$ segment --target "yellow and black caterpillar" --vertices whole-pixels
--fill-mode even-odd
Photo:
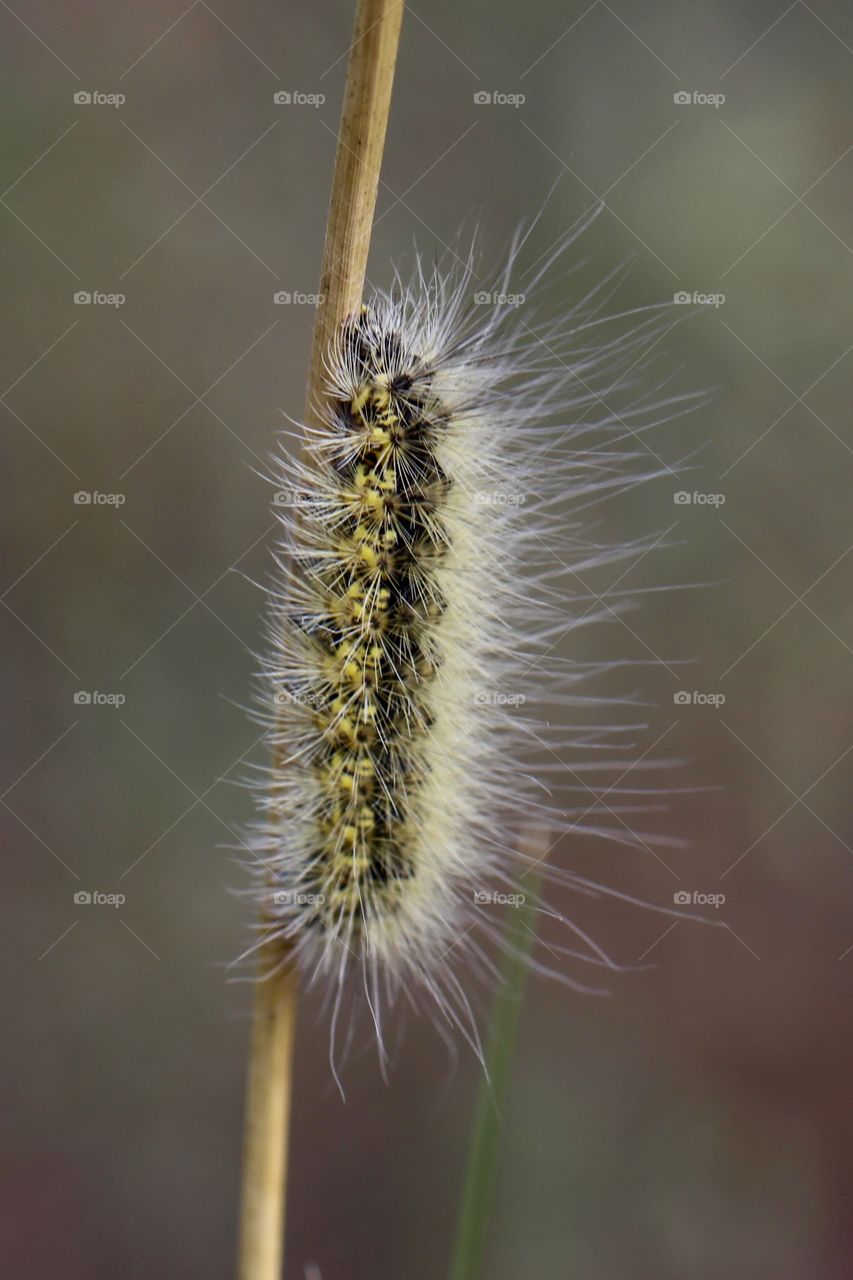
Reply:
[[[339,356],[351,379],[346,397],[332,401],[333,429],[324,461],[331,493],[303,512],[306,521],[318,521],[321,538],[301,555],[301,569],[316,591],[316,609],[298,619],[314,672],[310,681],[290,680],[285,693],[311,707],[314,729],[303,756],[316,790],[316,849],[308,851],[303,879],[306,903],[314,907],[304,923],[348,936],[395,912],[416,872],[414,825],[419,819],[418,796],[431,763],[421,747],[436,721],[430,693],[441,658],[440,619],[447,606],[435,571],[449,550],[450,534],[443,513],[452,483],[436,454],[447,419],[431,387],[431,372],[403,344],[399,334],[381,332],[367,309],[343,331]]]
[[[654,540],[605,545],[590,533],[588,508],[662,472],[656,455],[645,450],[645,434],[684,406],[685,399],[637,392],[644,354],[669,320],[658,311],[599,317],[614,285],[611,279],[550,320],[507,289],[517,249],[496,290],[482,293],[471,260],[449,277],[438,268],[373,299],[342,327],[325,358],[326,388],[319,424],[306,431],[303,461],[283,453],[276,478],[283,535],[278,552],[260,697],[261,718],[275,747],[275,763],[258,784],[260,816],[252,836],[265,927],[282,937],[309,978],[327,977],[334,1031],[349,982],[365,996],[382,1047],[384,1011],[399,997],[428,993],[444,1016],[476,1044],[476,1030],[460,971],[488,979],[502,934],[499,905],[525,868],[516,833],[530,819],[551,828],[550,842],[580,830],[648,849],[656,837],[625,820],[643,806],[606,778],[642,767],[630,759],[631,736],[644,727],[611,710],[620,700],[596,695],[590,681],[612,670],[613,663],[579,662],[570,649],[574,630],[613,617],[629,597],[615,589],[603,600],[586,587],[588,573],[644,555]],[[548,876],[587,894],[599,890],[567,868],[549,865]],[[576,929],[583,946],[566,954],[595,965],[610,962]],[[540,265],[531,289],[563,258],[571,237]]]

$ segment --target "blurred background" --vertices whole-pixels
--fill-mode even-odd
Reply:
[[[486,1273],[638,1280],[830,1280],[850,1274],[853,831],[851,827],[851,363],[853,359],[853,12],[840,0],[628,4],[419,2],[407,12],[370,263],[377,284],[411,261],[413,242],[431,256],[479,219],[489,263],[562,177],[535,233],[540,253],[601,199],[606,208],[583,240],[587,283],[632,257],[624,306],[704,296],[702,317],[671,332],[656,352],[678,388],[714,392],[700,412],[657,429],[648,444],[672,472],[602,510],[608,537],[664,533],[666,546],[631,569],[622,586],[708,584],[699,590],[649,594],[623,624],[564,637],[560,653],[646,661],[605,692],[638,692],[650,707],[637,752],[684,758],[676,783],[692,788],[660,822],[690,845],[662,856],[564,838],[554,861],[663,906],[676,894],[721,894],[722,929],[705,929],[619,904],[564,898],[559,902],[619,963],[655,966],[614,980],[609,999],[584,998],[535,980],[529,984],[508,1103]],[[5,1165],[0,1253],[4,1274],[41,1280],[233,1274],[249,991],[225,972],[247,936],[247,906],[228,891],[241,881],[228,848],[251,803],[233,783],[265,753],[244,713],[273,534],[269,489],[259,477],[286,414],[301,415],[317,280],[353,9],[349,4],[158,0],[138,7],[23,0],[2,7],[2,273],[7,324],[0,360],[3,467],[3,733]],[[348,1067],[346,1105],[329,1079],[327,1029],[311,996],[300,1009],[288,1261],[293,1280],[431,1280],[446,1273],[479,1069],[467,1051],[454,1066],[429,1023],[410,1020],[388,1085],[368,1048]],[[124,895],[119,906],[74,895]]]

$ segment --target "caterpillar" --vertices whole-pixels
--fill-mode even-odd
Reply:
[[[584,770],[626,769],[633,723],[608,722],[613,703],[582,688],[613,665],[557,658],[558,642],[578,627],[611,617],[628,602],[617,590],[603,603],[584,587],[586,573],[643,554],[653,540],[606,545],[590,529],[588,512],[597,503],[661,472],[644,445],[644,433],[686,407],[689,399],[642,387],[649,349],[672,319],[655,308],[607,316],[606,308],[623,275],[617,269],[562,314],[548,317],[534,299],[576,239],[571,234],[540,262],[522,295],[509,292],[527,236],[517,238],[493,290],[480,290],[473,250],[447,270],[417,262],[413,279],[376,292],[339,330],[325,357],[326,387],[316,426],[303,430],[301,461],[284,448],[273,480],[285,504],[276,508],[282,527],[257,707],[277,757],[258,782],[258,819],[251,838],[266,934],[281,938],[312,981],[324,981],[332,1009],[332,1040],[347,989],[365,997],[382,1052],[387,1008],[421,993],[480,1050],[465,973],[489,979],[501,936],[498,913],[482,907],[531,864],[516,840],[521,823],[534,819],[558,834],[578,828],[636,845],[655,838],[632,830],[622,816],[639,808],[629,793],[602,805],[582,778]],[[531,752],[558,758],[568,750],[592,755],[571,767],[570,804],[530,773]],[[565,953],[593,964],[613,963],[568,920],[584,944]],[[600,890],[569,870],[549,866],[547,874],[589,894]],[[555,707],[572,721],[570,730],[551,723]],[[605,713],[591,725],[586,719],[596,703]]]

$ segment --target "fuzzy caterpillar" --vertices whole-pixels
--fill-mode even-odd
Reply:
[[[589,533],[583,514],[591,505],[652,475],[642,435],[686,406],[682,399],[636,390],[646,351],[668,321],[651,309],[635,318],[599,316],[619,278],[612,276],[563,316],[532,325],[512,308],[471,306],[476,280],[471,260],[453,275],[418,269],[414,285],[377,293],[341,330],[326,357],[326,398],[319,427],[309,431],[305,461],[283,458],[278,483],[297,495],[295,515],[279,512],[283,524],[260,703],[279,760],[259,786],[260,817],[252,841],[260,865],[266,927],[288,942],[310,976],[327,976],[335,1024],[349,978],[362,988],[382,1047],[384,1010],[402,993],[428,992],[445,1018],[477,1044],[476,1028],[458,968],[493,973],[487,943],[500,939],[496,925],[476,903],[485,885],[511,887],[523,864],[512,842],[524,813],[560,831],[577,827],[639,845],[655,837],[631,829],[619,815],[638,811],[636,801],[613,798],[602,807],[581,794],[577,807],[555,807],[527,775],[532,746],[550,747],[547,711],[560,704],[583,722],[595,696],[575,689],[607,666],[557,661],[552,653],[563,634],[619,610],[618,593],[604,606],[582,589],[586,572],[642,554],[651,543],[603,546]],[[641,726],[606,723],[575,723],[574,738],[558,738],[559,748],[593,753],[570,770],[574,782],[610,747],[612,768],[628,768],[626,734]],[[544,261],[528,291],[564,257],[569,240]],[[585,893],[596,890],[580,877],[556,869],[550,873]],[[521,245],[516,245],[496,291],[506,294]],[[580,960],[610,963],[587,939]]]

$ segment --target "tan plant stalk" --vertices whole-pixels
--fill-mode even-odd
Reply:
[[[306,406],[306,421],[316,421],[316,411],[323,398],[323,356],[340,325],[361,303],[403,11],[403,0],[359,0],[352,41],[336,158],[320,286],[321,303],[316,316]],[[297,984],[296,974],[281,946],[269,940],[259,948],[259,969],[255,998],[248,1079],[244,1144],[244,1162],[238,1280],[280,1280],[282,1272]],[[276,770],[284,766],[279,748],[273,757]]]

